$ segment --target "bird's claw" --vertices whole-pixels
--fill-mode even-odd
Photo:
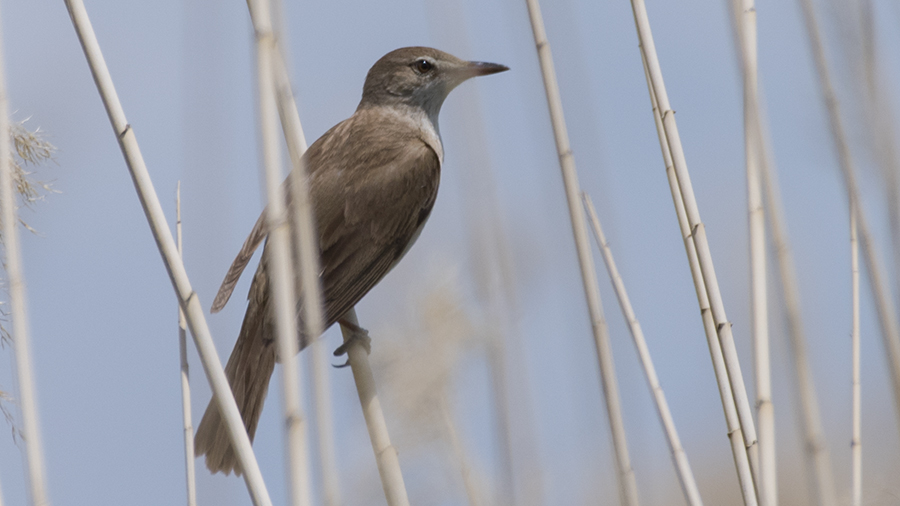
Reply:
[[[340,319],[339,322],[342,326],[350,331],[349,336],[345,339],[344,343],[335,350],[333,354],[335,357],[347,354],[350,348],[355,344],[359,344],[365,349],[367,354],[371,354],[371,339],[368,334],[368,331],[352,323]],[[349,366],[349,358],[343,365],[335,365],[336,368],[343,368]]]

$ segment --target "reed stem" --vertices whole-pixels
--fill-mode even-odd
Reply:
[[[836,93],[832,84],[822,40],[811,0],[799,0],[801,6],[824,102],[827,110],[831,135],[836,149],[850,208],[854,210],[859,239],[878,316],[883,341],[891,375],[895,406],[900,416],[900,329],[889,289],[885,284],[887,278],[877,252],[860,199],[859,191],[856,179],[856,173],[845,130],[842,122]]]
[[[583,193],[583,199],[593,231],[619,302],[620,307],[628,325],[663,427],[681,486],[687,502],[692,506],[699,506],[703,503],[685,451],[682,446],[670,411],[641,328],[614,260],[611,249],[603,233],[600,222],[588,193]]]
[[[675,210],[693,281],[715,376],[725,417],[727,432],[731,446],[744,506],[754,506],[758,504],[753,481],[753,476],[735,403],[727,368],[710,307],[709,300],[685,208],[679,186],[660,111],[650,75],[646,57],[642,51],[641,55],[659,141]]]
[[[178,315],[180,368],[183,421],[183,434],[185,449],[185,466],[187,502],[188,506],[196,506],[195,460],[194,453],[194,435],[192,423],[190,386],[189,381],[189,366],[187,356],[186,330],[187,326],[183,310],[179,307]],[[176,188],[176,238],[179,257],[183,259],[180,180]]]
[[[199,298],[193,290],[178,251],[140,151],[133,128],[128,124],[126,118],[82,0],[66,0],[67,7],[110,121],[133,180],[138,196],[186,319],[219,408],[226,425],[237,459],[243,472],[243,476],[254,506],[271,506],[272,503],[260,472],[253,450],[212,339]]]
[[[581,208],[579,182],[567,132],[554,66],[538,0],[526,0],[542,74],[568,206],[573,233],[598,360],[602,384],[612,436],[622,503],[628,506],[639,506],[637,485],[628,450],[607,326],[604,318],[584,214]]]
[[[356,339],[347,351],[348,361],[352,370],[364,416],[370,437],[388,506],[409,506],[409,501],[399,462],[398,453],[391,443],[384,415],[377,394],[374,377],[368,358],[368,350]],[[344,320],[359,328],[359,324],[354,307],[343,316]],[[353,335],[354,331],[341,324],[345,344]]]
[[[670,106],[645,7],[643,0],[631,0],[641,50],[652,86],[651,91],[655,98],[664,132],[664,139],[670,153],[675,177],[669,177],[670,185],[674,182],[681,197],[689,227],[689,236],[694,244],[700,271],[721,348],[736,409],[753,480],[753,488],[756,488],[759,465],[759,451],[755,425],[734,342],[731,323],[727,318],[705,230],[705,226],[701,220],[674,114]]]
[[[30,500],[33,506],[49,506],[50,502],[46,486],[44,455],[38,413],[31,347],[25,282],[22,270],[22,258],[18,235],[18,220],[15,201],[15,184],[10,163],[10,126],[2,42],[0,42],[0,214],[0,223],[6,256],[6,267],[8,288],[10,299],[10,319],[19,393],[19,402],[22,418],[22,431],[25,447]]]

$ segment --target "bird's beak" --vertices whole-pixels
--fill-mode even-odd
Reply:
[[[506,71],[509,70],[509,67],[499,64],[483,62],[467,62],[462,72],[466,78],[488,75]]]

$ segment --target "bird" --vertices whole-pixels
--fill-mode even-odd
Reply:
[[[368,71],[358,107],[350,117],[331,128],[311,145],[303,156],[316,229],[320,259],[319,278],[326,329],[343,317],[401,260],[418,237],[429,216],[437,196],[444,153],[438,123],[439,112],[446,97],[457,86],[470,78],[507,71],[506,65],[467,61],[429,47],[406,47],[391,51],[378,60]],[[269,284],[269,252],[266,244],[249,290],[247,308],[235,346],[224,369],[245,426],[252,443],[277,358],[275,326]],[[206,455],[206,465],[211,472],[242,473],[215,399],[211,399],[195,434],[196,457]],[[210,310],[215,313],[225,306],[243,270],[268,232],[264,211],[229,269]],[[298,338],[300,351],[316,336],[304,336],[301,330]]]

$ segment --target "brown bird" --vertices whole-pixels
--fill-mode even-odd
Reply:
[[[309,187],[320,252],[320,277],[326,328],[339,320],[400,261],[419,235],[431,211],[437,195],[443,151],[438,125],[439,110],[450,91],[468,78],[505,71],[508,67],[492,63],[468,62],[427,46],[396,49],[379,59],[368,72],[360,102],[354,114],[322,135],[303,156],[309,176]],[[244,423],[252,442],[275,364],[277,347],[268,280],[268,250],[265,246],[248,295],[249,302],[239,335],[225,370]],[[213,472],[242,474],[215,400],[208,406],[195,436],[195,455],[206,455],[206,466]],[[260,217],[231,267],[214,301],[212,312],[218,312],[228,300],[244,268],[268,232],[264,218]],[[311,339],[301,334],[299,348],[303,349]]]

